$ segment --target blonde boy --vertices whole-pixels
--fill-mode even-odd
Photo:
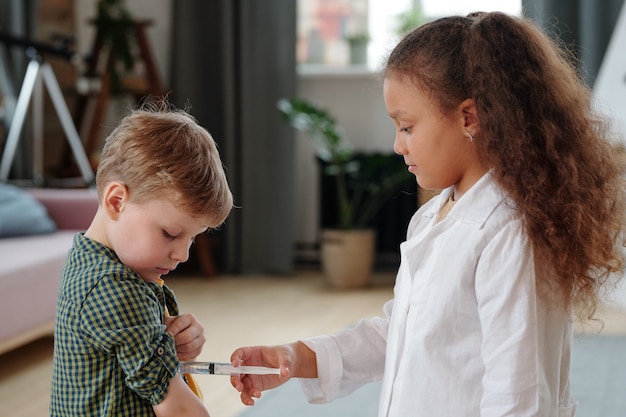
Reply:
[[[108,137],[104,146],[96,178],[99,201],[99,208],[88,230],[76,236],[62,274],[58,297],[50,411],[52,416],[166,416],[209,415],[202,403],[178,373],[180,359],[191,359],[200,353],[204,340],[202,327],[192,314],[178,315],[178,307],[173,294],[160,279],[188,259],[189,249],[197,235],[222,224],[232,208],[232,197],[215,143],[209,133],[184,111],[168,109],[164,102],[161,106],[132,111]]]

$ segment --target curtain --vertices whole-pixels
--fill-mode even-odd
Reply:
[[[186,0],[173,2],[172,88],[172,101],[179,107],[190,104],[190,111],[213,136],[218,144],[237,207],[214,237],[218,241],[214,248],[220,272],[241,273],[288,273],[292,267],[294,231],[293,197],[294,149],[293,131],[281,119],[276,107],[278,98],[294,96],[296,87],[295,57],[296,17],[295,2],[291,0]]]
[[[537,22],[550,33],[558,37],[566,44],[574,48],[579,58],[584,64],[584,75],[588,85],[592,87],[599,70],[624,0],[522,0],[524,14]]]

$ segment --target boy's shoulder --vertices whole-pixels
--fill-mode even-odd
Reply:
[[[113,251],[101,244],[86,237],[81,233],[75,236],[74,243],[68,254],[61,276],[60,292],[66,296],[84,298],[91,290],[103,280],[108,281],[112,283],[126,281],[134,282],[140,284],[141,280],[135,273],[124,265]]]
[[[94,240],[88,238],[82,233],[75,235],[73,245],[68,253],[64,273],[76,270],[84,272],[92,271],[99,274],[120,273],[128,269],[119,259],[113,250]]]

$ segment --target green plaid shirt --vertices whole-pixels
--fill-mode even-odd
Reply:
[[[87,238],[81,233],[76,236],[63,270],[59,287],[56,318],[52,384],[50,411],[52,416],[154,416],[152,405],[160,403],[166,395],[170,379],[178,370],[178,364],[173,337],[166,332],[163,323],[166,307],[171,315],[179,314],[174,294],[165,286],[145,282],[134,272],[123,265],[113,251],[98,243]]]

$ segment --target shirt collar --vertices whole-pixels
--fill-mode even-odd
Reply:
[[[466,223],[474,224],[480,227],[484,224],[494,211],[499,205],[505,203],[506,198],[506,194],[496,182],[490,170],[482,177],[457,201],[447,217]],[[453,192],[453,187],[449,187],[441,192],[434,203],[424,212],[424,216],[430,217],[434,217]]]
[[[89,238],[84,235],[84,232],[81,232],[76,235],[75,240],[75,246],[79,249],[84,251],[93,253],[98,255],[105,256],[117,262],[121,262],[119,258],[113,250],[107,247],[99,242]]]

